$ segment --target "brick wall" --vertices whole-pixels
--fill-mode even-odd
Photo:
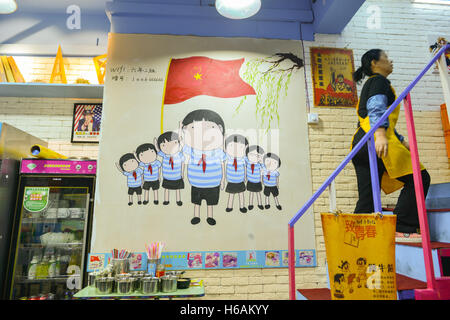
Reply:
[[[367,50],[375,47],[384,48],[395,63],[394,72],[389,78],[399,94],[429,61],[427,34],[448,34],[450,15],[449,6],[429,5],[413,5],[410,0],[367,0],[340,35],[316,35],[315,42],[304,42],[307,86],[311,112],[319,113],[320,123],[309,127],[310,153],[314,192],[349,152],[349,146],[356,122],[355,109],[314,108],[313,103],[309,49],[312,46],[345,47],[353,49],[355,58],[355,67],[359,67],[361,55]],[[99,145],[70,144],[73,102],[100,102],[67,99],[17,98],[0,98],[0,119],[41,138],[48,140],[51,148],[69,156],[86,156],[96,158]],[[447,158],[439,110],[439,105],[444,102],[438,75],[429,72],[412,92],[412,99],[421,160],[430,173],[433,183],[450,182],[450,166]],[[206,287],[206,296],[201,299],[288,299],[288,269],[250,269],[246,270],[211,270],[188,271],[185,276],[204,279]],[[329,211],[328,195],[324,194],[314,204],[316,244],[318,268],[296,268],[296,288],[317,288],[326,286],[325,249],[320,220],[320,212]],[[356,177],[350,163],[336,179],[337,208],[345,212],[352,212],[357,198]],[[94,66],[86,67],[90,62],[81,58],[70,59],[69,83],[74,82],[81,74],[92,83],[97,83]],[[28,68],[29,72],[24,74],[26,79],[49,79],[53,59],[35,58],[33,64],[42,62],[41,71],[33,71],[35,67]],[[371,15],[372,5],[380,9],[380,29],[367,28],[367,20]],[[383,206],[395,205],[398,192],[382,198]],[[407,136],[403,110],[397,130]],[[20,66],[23,61],[16,60]]]
[[[71,130],[73,115],[74,103],[101,103],[101,100],[93,99],[85,100],[57,98],[32,98],[0,97],[0,121],[5,122],[44,140],[48,142],[49,148],[66,156],[71,157],[87,157],[96,159],[98,154],[98,144],[79,143],[71,144]]]

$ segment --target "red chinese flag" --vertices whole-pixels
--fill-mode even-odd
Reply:
[[[196,96],[205,95],[223,98],[232,98],[247,95],[256,95],[255,91],[250,85],[243,81],[239,74],[239,71],[245,59],[223,61],[199,56],[192,57],[179,59],[172,59],[169,69],[166,84],[166,88],[164,100],[164,104],[174,104],[182,102]]]

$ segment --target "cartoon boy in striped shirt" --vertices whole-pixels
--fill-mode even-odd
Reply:
[[[138,159],[140,168],[143,170],[143,175],[144,181],[142,187],[144,191],[144,199],[143,204],[145,205],[149,203],[149,192],[151,188],[153,190],[154,204],[156,205],[159,203],[158,198],[158,190],[160,187],[160,180],[159,180],[161,168],[161,162],[157,158],[157,152],[156,148],[153,144],[149,143],[145,143],[137,147],[136,152],[136,158]]]
[[[248,140],[244,136],[237,134],[232,134],[225,141],[225,149],[227,157],[226,176],[228,183],[225,191],[229,194],[226,212],[229,212],[233,210],[234,195],[239,194],[239,208],[242,213],[246,213],[247,209],[245,206],[245,202],[244,193],[246,188],[245,184],[246,172],[245,153],[248,146]]]
[[[187,159],[188,167],[187,177],[191,185],[191,201],[194,205],[194,217],[190,220],[193,225],[200,223],[200,209],[202,200],[205,200],[207,205],[207,223],[214,226],[216,222],[213,216],[213,207],[217,205],[219,200],[220,190],[225,187],[224,170],[226,156],[223,149],[225,126],[221,116],[214,111],[203,109],[193,111],[186,115],[180,125],[180,134],[183,138],[182,140],[184,144],[183,151]]]
[[[184,165],[185,159],[183,154],[181,151],[179,136],[176,132],[169,131],[160,135],[156,141],[157,148],[159,149],[158,155],[162,158],[162,174],[163,178],[162,187],[165,188],[164,199],[163,205],[169,205],[169,190],[176,190],[176,202],[178,206],[182,206],[181,195],[181,189],[184,189]]]
[[[253,145],[246,148],[246,168],[247,186],[246,188],[249,193],[249,201],[248,210],[252,210],[254,208],[253,203],[253,199],[256,194],[257,200],[258,208],[262,210],[264,209],[262,202],[261,191],[263,190],[262,185],[262,175],[263,163],[264,149],[257,145]]]
[[[127,181],[128,189],[129,200],[128,204],[130,207],[133,203],[133,194],[136,193],[137,195],[139,205],[143,203],[141,202],[142,188],[142,180],[143,170],[139,166],[139,162],[132,153],[128,153],[121,156],[118,163],[116,163],[116,166],[121,173],[127,177]]]
[[[263,160],[264,167],[263,172],[263,178],[264,190],[263,192],[265,196],[265,208],[268,209],[270,208],[270,203],[269,198],[272,193],[277,209],[281,210],[282,208],[278,201],[279,189],[279,175],[278,169],[281,164],[281,160],[276,154],[268,152],[270,153],[265,154]]]

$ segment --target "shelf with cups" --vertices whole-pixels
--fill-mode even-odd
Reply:
[[[75,299],[105,299],[109,300],[132,299],[167,299],[202,297],[205,295],[205,290],[202,282],[201,284],[192,286],[188,288],[184,289],[178,289],[173,292],[163,292],[159,291],[155,293],[146,293],[139,291],[123,294],[118,293],[111,289],[108,291],[112,291],[109,293],[100,293],[95,286],[89,286],[84,288],[78,292],[72,297]]]

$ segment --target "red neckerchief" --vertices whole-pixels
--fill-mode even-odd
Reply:
[[[270,171],[267,175],[267,178],[270,182]]]
[[[254,165],[252,162],[251,166],[252,174],[254,174],[255,163]]]
[[[137,175],[135,171],[133,171],[133,177],[135,178],[135,182],[137,179]]]
[[[237,158],[234,158],[234,160],[233,164],[235,168],[235,171],[237,171]]]
[[[148,169],[149,170],[151,175],[152,175],[152,168],[151,164],[149,164]]]
[[[203,171],[205,174],[206,166],[206,155],[204,154],[202,154],[202,156],[198,163],[198,165],[202,164]]]
[[[169,163],[171,166],[171,167],[173,171],[174,167],[173,157],[170,157],[169,162]]]

